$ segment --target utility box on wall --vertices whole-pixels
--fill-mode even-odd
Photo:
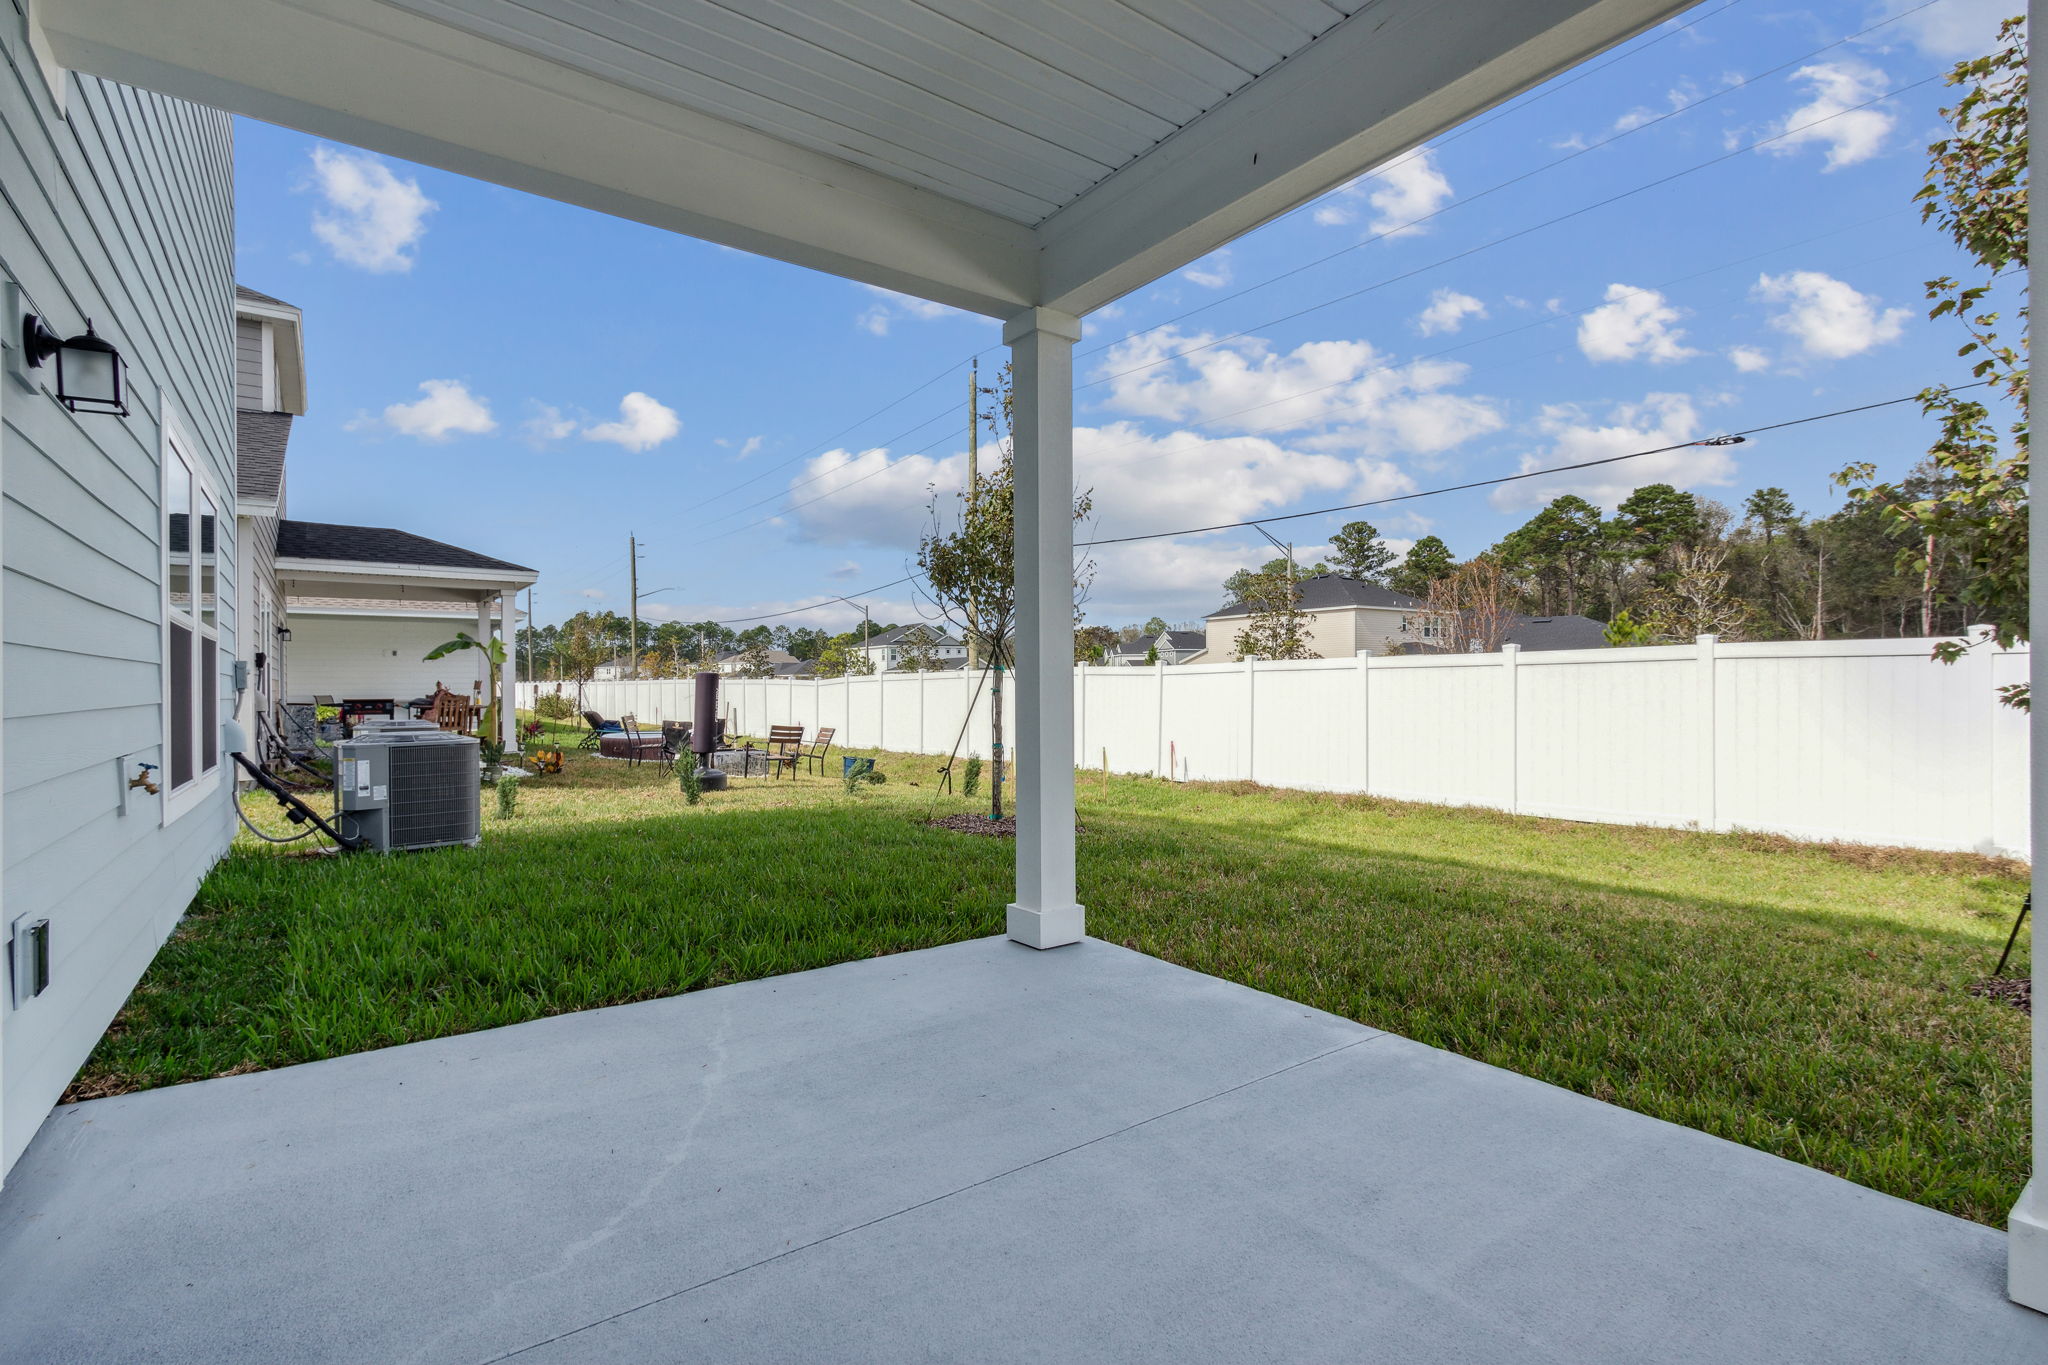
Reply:
[[[18,1008],[44,991],[50,982],[50,921],[45,917],[23,915],[15,920],[11,928],[9,943],[9,960],[12,1004]]]

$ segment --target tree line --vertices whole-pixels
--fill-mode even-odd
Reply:
[[[677,679],[714,666],[722,656],[738,652],[747,670],[772,673],[767,651],[774,649],[813,663],[821,677],[870,672],[862,647],[863,628],[835,634],[816,627],[760,624],[739,630],[708,620],[695,622],[640,622],[637,634],[638,677]],[[525,626],[517,632],[519,677],[528,680],[587,682],[604,663],[632,658],[635,633],[629,618],[616,612],[585,610],[557,625]],[[891,623],[873,622],[866,630],[875,637],[895,627]]]

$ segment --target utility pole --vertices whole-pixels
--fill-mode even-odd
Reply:
[[[638,605],[637,576],[637,540],[629,533],[629,589],[631,599],[629,637],[629,678],[637,680],[638,676],[639,660],[637,647]]]
[[[979,404],[978,356],[972,359],[970,369],[969,440],[966,509],[970,517],[976,500],[978,473]],[[971,672],[978,664],[978,644],[971,629],[964,631],[967,653],[965,669]]]
[[[868,652],[871,627],[871,622],[868,605],[863,604],[863,656],[871,669],[874,664],[871,656]]]

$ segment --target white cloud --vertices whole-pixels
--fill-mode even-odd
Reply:
[[[1413,481],[1393,464],[1367,456],[1306,450],[1251,436],[1210,437],[1184,430],[1154,435],[1127,422],[1074,429],[1077,482],[1094,493],[1096,532],[1107,535],[1149,532],[1249,517],[1279,509],[1312,492],[1330,495],[1333,501],[1359,500],[1411,490]],[[827,544],[869,544],[901,549],[928,529],[933,492],[944,511],[964,485],[965,452],[942,457],[871,449],[859,453],[836,449],[814,458],[791,479],[791,516],[804,540]]]
[[[1881,42],[1896,32],[1928,56],[1948,60],[1984,55],[1994,48],[2000,22],[2024,9],[2013,0],[1947,0],[1931,6],[1922,6],[1922,0],[1882,0],[1876,18],[1911,9],[1917,10],[1871,38]]]
[[[1593,362],[1644,360],[1654,364],[1673,363],[1698,354],[1683,344],[1684,330],[1675,325],[1682,315],[1659,291],[1633,288],[1621,283],[1611,283],[1605,293],[1606,303],[1582,315],[1576,336],[1580,350]]]
[[[594,600],[601,600],[606,596],[605,592],[596,588],[586,588],[581,590],[579,595],[584,598]]]
[[[1552,441],[1546,453],[1522,457],[1520,472],[1616,456],[1698,439],[1699,419],[1692,398],[1676,393],[1650,393],[1639,403],[1617,403],[1600,417],[1575,404],[1546,405],[1538,419],[1538,429]],[[1677,450],[1500,486],[1489,497],[1494,506],[1505,511],[1538,507],[1565,493],[1575,493],[1611,510],[1635,489],[1649,483],[1667,482],[1684,489],[1731,483],[1736,466],[1726,447],[1689,446]]]
[[[836,580],[850,580],[860,575],[861,567],[858,562],[849,560],[843,562],[837,567],[831,571],[829,576]]]
[[[1670,113],[1680,112],[1698,99],[1698,90],[1689,80],[1666,91],[1667,110],[1660,110],[1651,107],[1639,106],[1628,111],[1614,121],[1612,131],[1616,133],[1626,132],[1645,125]]]
[[[1367,225],[1372,233],[1387,237],[1414,235],[1426,230],[1420,221],[1441,209],[1453,196],[1451,184],[1435,163],[1433,150],[1425,145],[1333,191],[1318,206],[1313,216],[1315,222],[1328,227],[1354,223],[1358,215],[1357,201],[1362,197],[1373,212]]]
[[[759,452],[765,444],[765,437],[757,434],[749,437],[740,445],[739,458],[746,459]]]
[[[583,439],[617,444],[630,451],[646,451],[678,435],[681,426],[677,413],[645,393],[636,391],[626,395],[620,402],[621,420],[590,425],[583,430]]]
[[[537,402],[530,402],[531,415],[521,425],[522,434],[529,444],[540,445],[566,438],[575,432],[577,421],[566,416],[555,406]]]
[[[427,216],[439,206],[421,190],[416,180],[397,177],[383,161],[369,154],[322,146],[312,150],[315,184],[327,207],[314,213],[311,226],[315,236],[343,263],[376,273],[409,272],[415,261],[414,248],[425,232]]]
[[[946,496],[964,488],[965,453],[939,458],[917,453],[892,458],[886,448],[874,448],[858,452],[835,448],[811,459],[790,479],[790,515],[803,539],[823,544],[870,544],[896,548],[912,546],[929,525],[928,503],[933,489]]]
[[[486,400],[472,394],[460,380],[437,379],[424,381],[418,386],[425,396],[411,403],[387,405],[380,417],[359,416],[346,424],[347,430],[367,430],[382,427],[398,434],[434,442],[444,442],[457,434],[486,434],[497,429]]]
[[[1770,361],[1768,354],[1759,348],[1743,345],[1736,345],[1728,348],[1726,353],[1728,358],[1738,371],[1744,373],[1756,373],[1768,368]]]
[[[1234,269],[1229,248],[1223,248],[1195,262],[1182,272],[1183,278],[1203,288],[1220,289],[1230,284],[1233,278]]]
[[[1439,288],[1433,292],[1429,303],[1418,316],[1417,325],[1423,335],[1457,333],[1467,317],[1486,318],[1488,314],[1484,303],[1476,297],[1447,288]]]
[[[1166,327],[1126,339],[1106,351],[1100,371],[1111,378],[1106,406],[1126,415],[1215,426],[1225,430],[1278,431],[1341,425],[1341,443],[1373,453],[1407,452],[1433,454],[1500,427],[1503,420],[1490,400],[1449,391],[1467,376],[1466,365],[1432,358],[1397,364],[1364,340],[1311,342],[1277,354],[1262,339],[1244,338],[1219,344],[1207,333],[1188,334]]]
[[[960,314],[961,310],[946,305],[872,285],[862,285],[876,300],[855,318],[856,327],[876,337],[887,336],[895,322],[901,320],[929,321]]]
[[[1858,355],[1899,337],[1910,312],[1904,308],[1880,308],[1878,299],[1819,271],[1797,271],[1779,275],[1761,275],[1751,292],[1760,301],[1786,305],[1769,319],[1771,326],[1793,338],[1807,355],[1825,359],[1837,359]]]
[[[1811,97],[1770,130],[1786,134],[1758,149],[1771,155],[1791,155],[1810,144],[1826,148],[1825,171],[1832,171],[1876,157],[1895,124],[1895,116],[1878,106],[1855,108],[1884,93],[1890,81],[1882,70],[1856,59],[1814,63],[1800,68],[1789,79],[1808,83]]]

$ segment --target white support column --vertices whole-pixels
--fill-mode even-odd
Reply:
[[[2030,1180],[2008,1217],[2008,1294],[2015,1302],[2048,1313],[2048,1015],[2036,1007],[2032,1017],[2032,1134]],[[2048,870],[2041,853],[2048,848],[2048,728],[2036,717],[2030,728],[2032,885],[2036,906],[2048,906]],[[2030,620],[2048,620],[2048,538],[2034,536],[2030,542]],[[2048,117],[2037,102],[2029,108],[2029,172],[2038,168],[2042,139],[2048,136]],[[2030,290],[2048,256],[2044,252],[2044,229],[2039,219],[2029,219],[2028,276]],[[2036,1001],[2048,995],[2048,976],[2039,947],[2042,937],[2037,914],[2033,924],[2032,979]],[[2030,652],[2029,679],[2032,692],[2048,694],[2048,665],[2043,662],[2044,652],[2038,645]],[[2048,0],[2028,0],[2029,33],[2037,33],[2048,20]],[[2029,390],[2029,423],[2040,419]]]
[[[500,635],[505,647],[505,658],[501,668],[501,699],[499,722],[502,744],[508,755],[516,751],[518,735],[516,710],[517,688],[516,660],[517,656],[517,588],[507,586],[498,596]]]
[[[1007,909],[1008,934],[1012,939],[1040,950],[1077,942],[1085,936],[1085,913],[1077,900],[1075,862],[1075,685],[1073,676],[1072,453],[1073,346],[1081,334],[1077,317],[1037,307],[1010,320],[1003,331],[1013,356],[1015,560],[1017,604],[1016,722],[1020,774],[1016,789],[1016,899]]]
[[[2032,1017],[2032,1134],[2030,1180],[2008,1217],[2008,1294],[2015,1302],[2048,1313],[2048,1015],[2036,1007]],[[2048,906],[2048,865],[2044,865],[2043,850],[2048,850],[2048,727],[2036,716],[2030,726],[2032,886],[2036,907]],[[2030,620],[2048,619],[2048,537],[2030,539]],[[2038,102],[2029,108],[2029,172],[2037,168],[2043,138],[2048,138],[2048,116]],[[2029,290],[2048,260],[2041,221],[2030,218],[2028,249]],[[2044,969],[2038,914],[2033,921],[2032,979],[2036,1001],[2048,996],[2048,969]],[[2048,665],[2038,644],[2030,652],[2029,679],[2031,691],[2048,695]],[[2048,20],[2048,0],[2029,0],[2029,33],[2038,33]],[[2031,424],[2041,419],[2029,390],[2028,418]]]
[[[488,704],[490,693],[492,666],[486,648],[475,650],[477,657],[477,703],[479,707]],[[478,600],[475,638],[481,646],[487,646],[492,634],[491,611],[491,597],[487,594],[481,594]]]

